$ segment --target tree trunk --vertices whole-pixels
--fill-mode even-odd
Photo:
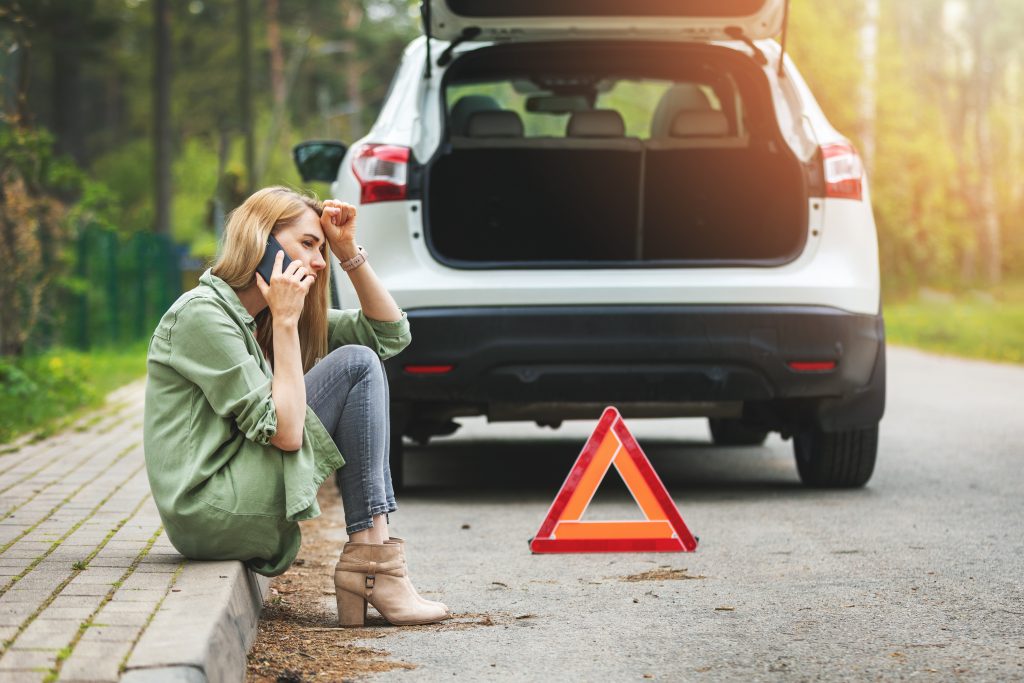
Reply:
[[[284,64],[284,58],[280,34],[279,13],[279,0],[265,0],[265,10],[267,26],[267,40],[270,53],[270,67],[271,87],[274,105],[279,106],[284,105],[286,96],[285,89]]]
[[[155,205],[156,209],[154,231],[158,234],[169,235],[171,222],[171,166],[172,152],[171,147],[170,100],[171,67],[170,30],[171,14],[168,0],[154,0],[155,59],[154,80],[154,101],[155,197]]]
[[[859,35],[860,60],[863,67],[863,71],[860,87],[860,110],[861,136],[860,152],[866,168],[869,174],[873,170],[876,150],[876,95],[877,73],[878,31],[880,0],[865,0],[863,9],[864,13]]]
[[[243,188],[247,195],[252,193],[258,181],[254,176],[256,170],[255,157],[255,144],[253,131],[251,81],[251,43],[249,9],[248,0],[238,0],[239,60],[240,75],[239,82],[239,104],[241,120],[240,125],[244,141],[245,155],[245,177],[243,181]]]
[[[365,106],[362,95],[361,78],[365,70],[358,58],[358,47],[355,40],[351,37],[359,30],[363,17],[362,7],[354,0],[343,0],[343,11],[345,15],[344,25],[349,38],[350,48],[347,52],[348,57],[345,61],[346,90],[350,124],[349,131],[350,140],[355,140],[363,136],[364,132],[362,121],[362,117]]]
[[[280,35],[278,13],[278,0],[266,0],[267,30],[267,38],[270,49],[273,102],[271,122],[258,156],[256,167],[256,177],[261,178],[265,172],[283,129],[287,137],[290,126],[287,103],[288,96],[298,75],[298,70],[305,56],[311,33],[305,29],[297,31],[300,42],[293,48],[286,66]]]
[[[979,55],[976,61],[977,66],[976,93],[975,136],[978,172],[979,195],[978,200],[979,216],[982,232],[983,263],[985,279],[989,285],[998,285],[1001,279],[1001,244],[1000,225],[995,187],[992,131],[990,117],[992,85],[992,70],[989,55]]]
[[[15,109],[17,124],[26,127],[32,127],[34,120],[29,101],[29,88],[31,69],[32,44],[29,38],[19,27],[16,31],[17,52],[15,56],[17,63],[17,76],[15,92]]]
[[[84,116],[80,108],[81,98],[80,92],[82,53],[81,48],[82,40],[78,18],[74,13],[60,13],[60,18],[54,25],[52,89],[51,93],[52,99],[53,128],[56,139],[56,151],[69,155],[81,166],[86,164],[84,140]]]
[[[976,218],[980,232],[985,281],[990,285],[997,285],[1001,278],[1001,249],[1000,226],[995,186],[993,143],[991,125],[991,112],[994,86],[998,76],[994,56],[995,48],[991,27],[998,14],[991,0],[979,0],[967,19],[973,56],[971,80],[975,150],[978,177]]]

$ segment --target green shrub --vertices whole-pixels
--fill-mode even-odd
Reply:
[[[148,341],[139,341],[121,348],[101,348],[86,352],[56,348],[39,355],[20,357],[0,357],[0,443],[7,443],[20,434],[36,431],[41,438],[66,426],[82,415],[85,410],[101,406],[110,391],[145,374],[145,359]]]

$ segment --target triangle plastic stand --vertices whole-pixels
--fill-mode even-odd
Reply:
[[[607,407],[564,482],[537,533],[530,541],[531,552],[538,553],[659,551],[694,551],[698,541],[690,532],[660,479],[615,407]],[[582,516],[611,466],[615,467],[645,516],[645,520],[629,521],[581,521]]]

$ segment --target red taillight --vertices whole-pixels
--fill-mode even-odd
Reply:
[[[796,371],[807,372],[817,372],[830,371],[836,368],[836,361],[791,361],[787,363],[790,368]]]
[[[356,150],[352,164],[354,173],[360,184],[361,190],[361,200],[362,204],[386,201],[404,200],[407,195],[407,169],[410,152],[409,148],[393,145],[365,144]]]
[[[826,197],[861,200],[862,196],[862,188],[863,166],[859,155],[854,147],[848,142],[822,145],[823,171]]]
[[[449,372],[453,369],[454,365],[405,365],[403,369],[406,372],[412,374],[426,375],[431,374],[443,374]]]

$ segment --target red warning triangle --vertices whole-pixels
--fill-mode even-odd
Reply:
[[[690,532],[660,479],[615,407],[607,407],[554,500],[541,527],[529,544],[533,553],[644,551],[694,551],[698,542]],[[582,521],[581,516],[612,465],[617,470],[645,516],[645,520],[629,521]]]

